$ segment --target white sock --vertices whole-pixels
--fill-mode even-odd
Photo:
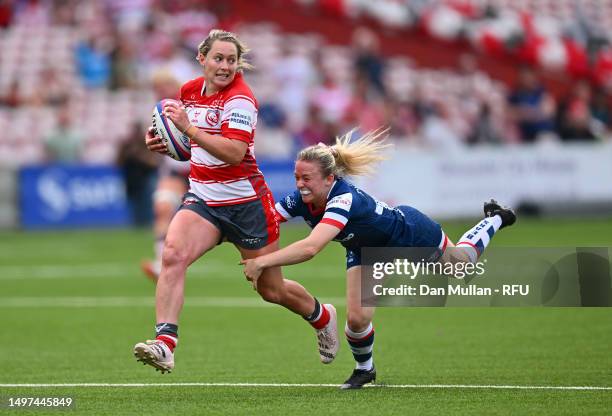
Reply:
[[[461,246],[468,249],[468,254],[472,262],[475,262],[482,253],[489,243],[494,234],[498,231],[502,224],[502,219],[498,214],[493,217],[489,217],[485,218],[472,228],[465,233],[458,241],[457,246]]]
[[[373,363],[373,359],[372,357],[367,360],[368,361],[362,362],[356,362],[356,369],[365,370],[367,371],[372,369]]]

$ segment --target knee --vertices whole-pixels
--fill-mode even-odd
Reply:
[[[282,297],[282,292],[279,288],[271,286],[258,286],[257,290],[262,299],[267,302],[275,304],[281,304],[283,296]]]
[[[347,314],[347,320],[346,324],[351,331],[356,332],[361,332],[365,330],[369,326],[370,322],[370,318],[361,313],[357,312],[353,312],[349,311]]]
[[[166,240],[163,251],[162,256],[162,263],[164,267],[182,267],[186,269],[188,265],[189,260],[185,250],[180,247],[176,244],[171,241]]]

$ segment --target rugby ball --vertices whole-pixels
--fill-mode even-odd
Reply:
[[[153,111],[152,124],[157,136],[161,138],[167,149],[168,155],[172,158],[179,161],[185,161],[190,160],[191,154],[190,141],[189,137],[181,133],[176,127],[171,120],[166,117],[163,113],[164,104],[170,101],[181,104],[178,101],[169,99],[163,99],[157,103]]]

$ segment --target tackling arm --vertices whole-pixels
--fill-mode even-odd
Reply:
[[[312,258],[326,246],[340,231],[337,227],[331,225],[319,223],[307,238],[298,241],[280,250],[252,259],[244,259],[239,263],[244,265],[244,273],[247,279],[252,282],[254,288],[257,288],[257,280],[265,268],[302,263]]]
[[[261,268],[265,268],[277,266],[289,265],[301,263],[311,259],[323,249],[340,231],[337,227],[322,223],[319,223],[312,231],[309,236],[277,251],[257,258],[259,264]]]

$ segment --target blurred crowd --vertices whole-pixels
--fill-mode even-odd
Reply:
[[[517,84],[508,86],[496,81],[478,68],[477,61],[470,53],[462,56],[452,70],[419,68],[406,56],[380,56],[378,34],[367,28],[356,28],[350,45],[330,45],[317,33],[301,34],[286,33],[270,23],[244,23],[232,11],[230,2],[195,0],[162,1],[158,0],[0,0],[0,130],[11,133],[0,138],[0,163],[16,165],[52,160],[111,163],[124,156],[120,150],[128,140],[141,140],[155,101],[161,97],[154,84],[173,78],[179,84],[202,73],[195,59],[197,45],[214,26],[237,31],[252,49],[250,58],[256,69],[246,75],[260,103],[257,143],[258,157],[291,158],[298,147],[326,141],[353,128],[362,131],[389,125],[393,137],[400,142],[443,150],[474,144],[530,143],[537,141],[607,140],[612,122],[606,93],[586,80],[576,83],[567,97],[553,97],[539,81],[538,72],[527,66],[517,69]]]

